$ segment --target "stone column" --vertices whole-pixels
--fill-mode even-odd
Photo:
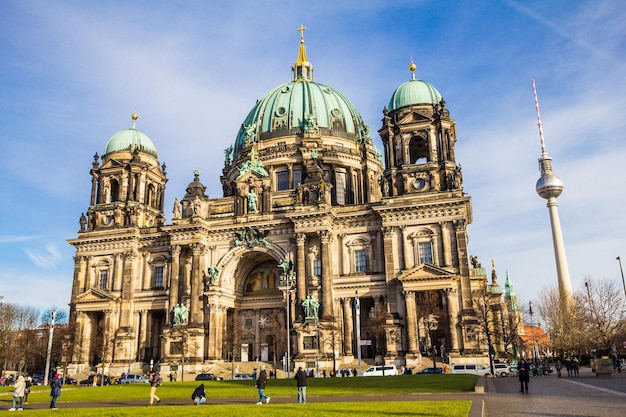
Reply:
[[[135,290],[134,286],[136,274],[136,268],[138,255],[135,249],[133,251],[125,253],[124,265],[122,277],[122,281],[121,304],[120,308],[121,312],[120,319],[120,327],[127,327],[132,328],[133,324],[133,299]]]
[[[337,235],[338,241],[338,251],[337,255],[339,270],[339,275],[343,275],[346,274],[345,261],[346,261],[345,252],[344,239],[346,235],[345,233],[342,233]]]
[[[147,327],[148,317],[148,311],[144,309],[138,311],[139,315],[139,329],[138,346],[139,356],[142,357],[145,355],[145,349],[148,343],[147,337],[148,337]],[[154,358],[143,358],[148,360],[151,359],[156,359]]]
[[[87,322],[88,316],[83,312],[79,311],[77,314],[77,328],[75,333],[78,337],[77,344],[74,350],[74,361],[80,363],[88,363],[88,351],[90,339],[90,335],[88,333],[88,329]]]
[[[394,228],[386,226],[382,228],[383,238],[383,245],[385,265],[385,270],[387,286],[388,313],[394,314],[398,312],[395,281],[394,282],[396,268],[394,260],[393,229]]]
[[[191,245],[193,254],[192,269],[191,277],[192,277],[189,321],[189,325],[197,327],[202,325],[202,307],[201,296],[204,289],[204,256],[206,249],[205,245],[197,243]]]
[[[332,319],[333,315],[332,279],[331,260],[332,255],[330,247],[330,244],[332,240],[332,232],[326,230],[318,232],[321,242],[322,275],[322,317],[325,319]]]
[[[261,350],[260,349],[261,345],[260,324],[260,320],[261,314],[260,309],[255,309],[255,329],[254,348],[252,354],[252,360],[256,360],[257,357],[260,357]],[[250,351],[249,353],[249,360],[250,358]]]
[[[297,298],[296,302],[298,303],[306,298],[306,262],[305,251],[306,233],[297,233],[296,237],[297,247],[297,253],[296,266],[297,270],[296,281],[296,293]]]
[[[408,354],[417,354],[418,350],[417,331],[416,332],[417,320],[416,308],[415,291],[404,291],[403,294],[405,298],[406,308],[406,322],[407,332]]]
[[[448,222],[439,222],[442,244],[444,267],[448,267],[452,266],[451,248],[452,250],[449,231]]]
[[[86,271],[87,257],[83,256],[75,256],[74,259],[75,264],[74,268],[74,272],[71,299],[73,303],[75,298],[85,287],[85,281],[87,277]]]
[[[115,255],[115,270],[113,278],[115,282],[115,289],[118,291],[122,291],[123,277],[124,260],[122,252]]]
[[[179,284],[180,262],[180,258],[181,248],[178,244],[171,247],[172,260],[171,265],[171,279],[169,289],[169,308],[168,315],[167,319],[168,323],[172,321],[171,313],[173,309],[179,302]]]
[[[404,225],[400,226],[402,233],[402,242],[404,257],[404,269],[407,270],[414,267],[414,253],[412,250],[412,246],[408,234],[407,227]]]
[[[347,356],[352,355],[353,336],[353,322],[352,307],[353,299],[348,297],[345,298],[342,298],[343,306],[343,317],[344,319],[343,328],[344,326],[343,333],[344,355]]]
[[[92,186],[90,200],[90,207],[94,206],[96,202],[96,195],[98,179],[98,174],[96,174],[92,172]]]
[[[459,301],[457,297],[458,291],[452,288],[448,288],[444,290],[446,295],[448,308],[448,321],[450,326],[449,330],[451,338],[451,345],[450,350],[455,352],[459,351],[458,327]]]
[[[458,256],[458,264],[461,286],[462,307],[463,311],[469,311],[473,309],[473,304],[471,294],[471,286],[469,274],[469,269],[467,251],[467,237],[465,220],[456,220],[454,224],[456,231],[456,248]]]
[[[208,306],[209,312],[209,332],[208,355],[209,359],[217,359],[218,341],[218,335],[221,331],[221,328],[219,324],[219,308],[216,304],[212,304]]]
[[[142,252],[143,258],[142,266],[143,271],[142,288],[140,289],[146,290],[151,288],[152,263],[150,260],[150,254],[147,250]]]

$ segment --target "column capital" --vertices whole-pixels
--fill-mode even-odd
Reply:
[[[393,233],[393,227],[389,226],[385,226],[381,228],[381,232],[382,232],[384,237],[387,238],[392,237]]]

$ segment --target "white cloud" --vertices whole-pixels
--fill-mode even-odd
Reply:
[[[57,265],[58,261],[62,259],[61,253],[58,249],[55,244],[50,243],[45,246],[45,249],[24,249],[30,259],[41,269],[55,269]]]

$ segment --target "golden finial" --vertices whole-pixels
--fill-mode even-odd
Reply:
[[[408,67],[409,71],[411,71],[413,81],[414,79],[415,81],[415,74],[416,66],[413,61],[412,57],[411,56],[411,61]]]
[[[134,111],[131,116],[131,118],[134,122],[135,121],[138,119],[138,114]]]

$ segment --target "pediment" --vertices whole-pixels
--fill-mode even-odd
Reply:
[[[429,264],[421,264],[401,274],[398,279],[402,282],[423,281],[452,280],[455,276],[455,274],[442,268]]]
[[[75,299],[75,303],[87,303],[94,302],[109,301],[118,298],[110,292],[106,290],[92,288],[85,292],[79,295]]]
[[[242,176],[237,178],[236,181],[238,184],[259,183],[261,182],[264,177],[260,174],[257,172],[253,171],[249,171],[245,173]]]
[[[425,114],[421,113],[417,111],[412,111],[403,116],[396,124],[399,125],[403,125],[424,122],[431,122],[431,117]]]

